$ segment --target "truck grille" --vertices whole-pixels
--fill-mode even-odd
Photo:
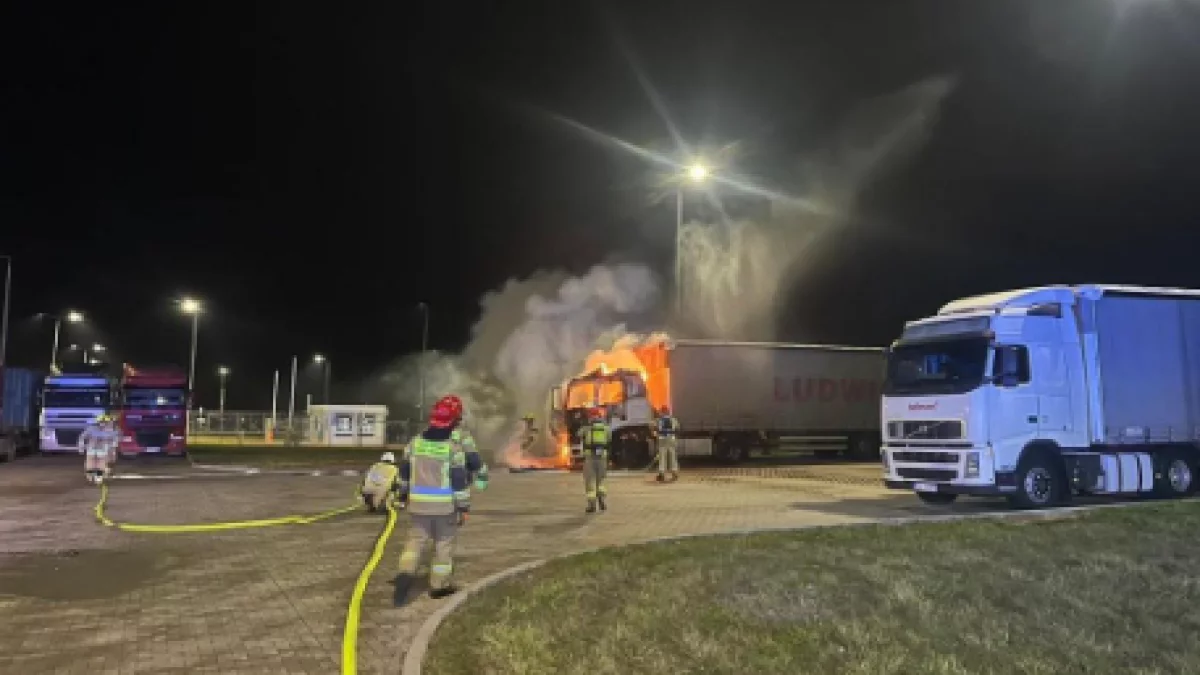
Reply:
[[[920,421],[892,421],[887,424],[888,437],[899,439],[950,440],[964,438],[964,423],[956,420],[946,420],[942,421],[932,420],[922,420]]]
[[[893,460],[899,462],[927,463],[946,464],[953,464],[957,465],[959,461],[959,455],[954,453],[935,451],[898,451],[892,453]]]
[[[140,447],[156,447],[161,448],[167,446],[169,439],[169,431],[138,431],[135,436]]]
[[[957,471],[948,469],[908,468],[897,468],[897,472],[900,477],[906,479],[938,481],[951,481],[957,478]]]
[[[63,445],[77,445],[82,431],[81,429],[55,429],[54,432],[55,438],[58,444]]]

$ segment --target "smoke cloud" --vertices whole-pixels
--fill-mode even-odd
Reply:
[[[819,156],[807,158],[800,169],[800,188],[795,195],[781,195],[772,201],[770,215],[760,221],[687,222],[680,234],[682,314],[675,322],[691,334],[730,339],[771,339],[776,337],[776,321],[783,308],[779,306],[796,277],[819,258],[832,233],[837,232],[853,212],[857,197],[868,181],[906,159],[924,145],[936,119],[936,112],[954,85],[950,78],[932,78],[862,105],[849,116],[827,150]]]

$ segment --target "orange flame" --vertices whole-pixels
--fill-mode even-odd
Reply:
[[[603,375],[620,370],[637,372],[646,384],[651,405],[657,410],[670,403],[670,384],[666,338],[661,335],[639,342],[630,339],[620,340],[610,351],[595,351],[587,358],[581,376],[599,371]]]

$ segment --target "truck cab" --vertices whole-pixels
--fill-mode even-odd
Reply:
[[[118,452],[123,456],[164,453],[170,455],[182,455],[186,452],[188,395],[186,374],[174,368],[145,369],[126,365],[121,386],[118,426],[119,431]]]
[[[39,419],[39,449],[44,453],[78,453],[78,442],[81,435],[88,426],[93,425],[98,417],[112,406],[113,392],[112,379],[96,373],[66,373],[59,375],[49,375],[43,381]]]
[[[642,465],[650,461],[647,431],[653,423],[655,414],[650,402],[648,389],[643,374],[634,370],[601,368],[589,374],[573,378],[552,395],[557,407],[551,411],[551,430],[569,450],[570,461],[573,466],[582,463],[583,451],[579,436],[580,429],[587,425],[590,410],[598,408],[604,410],[605,418],[612,431],[613,442],[612,455],[615,462],[633,465],[640,461]]]

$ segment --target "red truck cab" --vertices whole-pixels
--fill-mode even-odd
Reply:
[[[121,383],[119,412],[117,421],[119,433],[118,452],[121,456],[163,453],[182,457],[186,452],[188,396],[187,374],[181,369],[173,367],[142,368],[125,364]]]

